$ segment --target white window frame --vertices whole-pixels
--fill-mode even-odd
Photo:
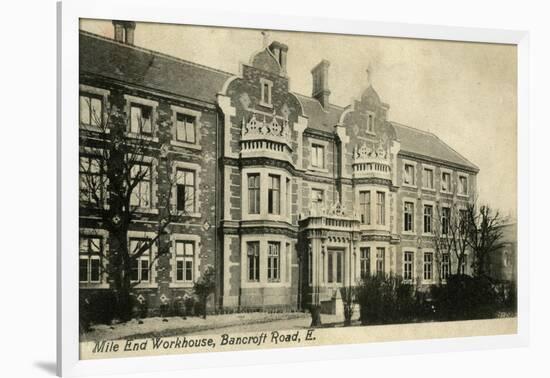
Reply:
[[[411,234],[409,235],[415,234],[416,226],[416,217],[417,213],[416,208],[416,202],[417,202],[414,198],[406,197],[402,199],[402,215],[403,213],[402,222],[402,233],[405,234]],[[411,230],[406,230],[405,227],[405,207],[406,203],[412,203],[412,222],[411,226],[412,226]]]
[[[328,173],[327,162],[327,154],[329,142],[319,139],[309,138],[309,165],[307,169],[310,171]],[[323,151],[323,167],[314,166],[312,163],[313,159],[313,152],[314,146],[322,147]]]
[[[200,218],[201,216],[199,209],[201,208],[201,196],[202,192],[201,187],[201,168],[200,164],[178,161],[174,161],[172,165],[172,177],[177,180],[177,174],[178,170],[183,170],[192,171],[195,173],[194,182],[194,205],[193,211],[184,215],[194,218]],[[173,189],[171,203],[172,207],[177,210],[177,183]]]
[[[414,161],[410,160],[403,160],[402,165],[403,163],[402,176],[402,185],[406,187],[416,188],[417,186],[417,177],[418,163]],[[412,166],[413,170],[412,183],[407,183],[405,182],[406,170],[406,166]]]
[[[422,167],[422,173],[421,177],[422,181],[422,189],[425,190],[435,192],[436,190],[436,181],[435,183],[436,178],[435,173],[436,171],[434,166],[430,165],[423,164]],[[425,170],[430,170],[432,173],[432,187],[427,187],[426,184]]]
[[[435,232],[433,232],[435,224],[434,225],[434,220],[436,208],[436,206],[435,202],[431,201],[422,201],[422,235],[425,236],[433,236]],[[425,232],[425,227],[424,214],[425,206],[430,206],[432,207],[431,220],[431,224],[430,231],[432,232]]]
[[[157,275],[156,270],[157,262],[150,264],[149,271],[149,281],[145,282],[141,282],[134,287],[136,288],[155,288],[159,286],[156,282],[156,277]],[[128,247],[130,247],[130,239],[152,239],[156,236],[156,232],[132,231],[128,231],[127,237],[128,239]],[[154,259],[158,252],[158,248],[157,243],[153,243],[150,249],[150,254],[149,258]]]
[[[403,253],[403,282],[408,283],[412,283],[414,282],[415,274],[415,252],[411,250],[404,250]],[[406,268],[409,263],[410,265],[410,278],[406,278]],[[412,255],[412,259],[411,261],[407,261],[405,257],[408,255]]]
[[[440,192],[443,193],[451,194],[453,191],[453,171],[449,169],[444,168],[440,168]],[[447,190],[444,190],[444,186],[443,188],[444,182],[444,174],[448,174],[449,176],[449,186]]]
[[[434,276],[435,272],[434,269],[434,251],[432,250],[425,250],[423,251],[422,252],[422,260],[423,264],[422,275],[422,281],[429,284],[434,282]],[[430,267],[430,273],[431,277],[430,278],[426,278],[426,272],[427,262],[426,258],[427,254],[431,256]]]
[[[260,94],[260,100],[259,104],[264,107],[273,108],[272,98],[272,94],[273,82],[270,80],[264,78],[260,78],[260,85],[261,89]],[[265,96],[264,89],[266,85],[268,89],[268,95],[267,93],[268,101],[269,102],[265,102],[264,99]]]
[[[457,195],[463,197],[468,197],[469,195],[470,181],[469,183],[470,177],[468,174],[464,173],[460,173],[458,174],[457,183],[459,191],[458,189],[457,191]],[[461,193],[460,190],[462,186],[460,181],[462,177],[466,179],[466,193]]]
[[[130,95],[124,95],[126,103],[125,108],[127,115],[128,113],[127,127],[126,131],[128,136],[131,137],[158,142],[158,128],[156,122],[158,118],[157,111],[159,103],[157,101],[134,96]],[[151,135],[147,135],[136,133],[131,131],[131,108],[132,104],[151,107]]]
[[[108,113],[107,109],[108,107],[108,98],[110,94],[110,90],[90,86],[81,84],[79,86],[79,103],[80,101],[80,95],[90,95],[102,98],[102,122],[107,119]],[[105,130],[101,127],[93,125],[88,125],[80,123],[80,113],[79,115],[79,121],[78,119],[79,127],[82,129],[100,132],[104,132],[108,133],[110,129],[106,128]]]
[[[195,234],[187,234],[173,233],[170,237],[171,264],[173,267],[170,273],[170,282],[169,287],[176,288],[191,288],[199,277],[199,257],[201,253],[201,249],[202,245],[200,236]],[[188,242],[193,243],[194,247],[193,264],[193,281],[181,281],[177,280],[177,262],[180,258],[177,254],[177,242]]]
[[[172,115],[172,128],[171,126],[172,138],[170,144],[174,146],[188,148],[196,150],[202,150],[201,141],[201,127],[202,125],[201,120],[202,112],[179,106],[171,105]],[[195,130],[195,141],[194,143],[183,141],[177,139],[177,119],[179,113],[186,116],[190,116],[195,118],[194,126]]]
[[[102,253],[105,257],[108,253],[109,249],[109,242],[108,238],[109,234],[107,230],[103,229],[87,228],[79,228],[79,238],[81,237],[102,238]],[[89,282],[79,281],[79,287],[83,289],[90,288],[109,288],[108,276],[105,272],[101,272],[100,282]],[[106,266],[107,261],[100,257],[100,266],[103,271]],[[79,253],[80,256],[80,250]]]

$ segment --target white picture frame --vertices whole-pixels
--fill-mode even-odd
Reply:
[[[72,376],[177,370],[206,367],[238,366],[247,365],[253,360],[255,364],[279,362],[289,363],[310,360],[329,360],[400,354],[474,350],[527,346],[529,339],[529,307],[528,182],[528,145],[529,123],[528,114],[529,34],[524,31],[516,31],[389,23],[262,14],[251,15],[244,12],[217,12],[186,9],[168,1],[149,2],[144,0],[95,2],[67,1],[58,4],[58,37],[60,49],[58,53],[58,156],[57,198],[59,205],[57,217],[58,232],[57,236],[58,304],[57,373],[63,376]],[[279,30],[290,30],[392,37],[512,44],[518,48],[518,241],[518,334],[510,335],[405,341],[362,344],[213,353],[93,360],[79,360],[78,313],[78,255],[72,252],[78,249],[78,129],[70,126],[78,119],[78,91],[79,85],[78,62],[78,34],[80,18],[113,19],[126,19],[139,21]],[[174,13],[174,6],[180,11]]]

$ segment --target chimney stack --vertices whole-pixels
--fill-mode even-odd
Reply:
[[[287,58],[288,46],[284,44],[277,41],[273,41],[269,46],[269,49],[274,56],[281,67],[283,73],[286,73]]]
[[[134,32],[136,25],[136,23],[132,21],[113,20],[112,22],[114,26],[114,38],[116,41],[130,45],[134,45]]]
[[[325,109],[329,105],[329,101],[330,91],[328,85],[328,69],[330,65],[330,62],[326,60],[322,60],[321,62],[314,67],[311,71],[313,83],[312,92],[312,97],[316,98]]]

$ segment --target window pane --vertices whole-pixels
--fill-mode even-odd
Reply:
[[[80,96],[80,121],[82,124],[89,125],[90,123],[90,105],[89,98],[85,96]]]
[[[139,279],[139,261],[137,260],[133,260],[131,264],[132,265],[131,276],[131,280],[134,281],[138,281]]]
[[[177,242],[176,245],[176,255],[180,255],[183,256],[184,254],[185,244],[182,242]]]
[[[102,125],[102,104],[100,99],[96,98],[92,98],[91,101],[91,117],[90,121],[92,125],[99,127]]]
[[[176,263],[176,280],[179,281],[183,281],[184,277],[184,267],[183,260],[178,260]]]
[[[191,143],[195,143],[195,126],[194,119],[190,118],[188,118],[186,124],[186,137],[188,142]]]
[[[141,280],[144,281],[149,281],[149,261],[145,259],[142,259],[141,262]]]
[[[337,283],[342,283],[342,259],[342,253],[336,253],[336,259],[337,257],[336,263],[337,261],[336,270],[336,279]]]
[[[88,280],[88,259],[86,258],[80,258],[79,263],[79,281],[82,282],[87,282]]]
[[[94,258],[90,260],[91,265],[90,280],[92,282],[99,282],[100,280],[100,259],[98,258]]]
[[[142,117],[141,112],[141,108],[132,105],[131,110],[130,131],[134,133],[139,133],[140,131],[140,126]]]

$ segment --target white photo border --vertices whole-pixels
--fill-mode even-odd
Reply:
[[[278,362],[289,363],[310,360],[344,359],[417,353],[429,353],[527,346],[529,339],[529,218],[529,159],[528,155],[529,115],[528,101],[529,53],[529,36],[527,31],[519,31],[375,22],[339,19],[302,17],[270,14],[254,14],[243,12],[214,12],[210,10],[187,9],[167,0],[150,1],[142,0],[115,0],[107,2],[67,1],[58,4],[58,37],[57,150],[57,204],[57,371],[59,375],[72,376],[178,370],[207,367],[237,366]],[[518,265],[518,333],[511,335],[391,342],[230,352],[123,358],[96,360],[79,360],[78,288],[78,254],[72,253],[78,249],[78,127],[73,127],[78,121],[79,56],[78,35],[80,18],[105,19],[121,19],[150,22],[313,32],[408,38],[511,44],[518,46],[518,207]]]

